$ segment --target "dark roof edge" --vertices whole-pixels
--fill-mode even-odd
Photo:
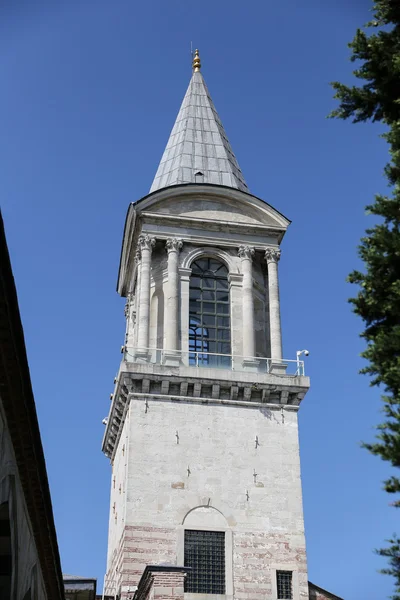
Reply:
[[[2,401],[6,420],[14,450],[19,476],[27,507],[47,596],[51,600],[64,599],[62,572],[44,454],[40,434],[31,381],[22,324],[19,310],[17,294],[5,235],[3,219],[0,211],[0,317],[2,324],[0,332],[0,383],[2,391]]]
[[[90,582],[97,584],[97,579],[95,578],[74,577],[72,576],[67,577],[63,576],[63,580],[64,584],[67,583],[92,583]]]
[[[160,564],[156,565],[146,565],[143,575],[147,572],[149,571],[156,572],[187,572],[191,570],[191,567],[178,566],[174,565],[167,565]]]

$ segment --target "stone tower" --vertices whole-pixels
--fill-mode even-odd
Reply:
[[[106,593],[124,598],[138,597],[178,597],[182,600],[267,600],[308,598],[307,573],[300,474],[297,411],[309,387],[302,360],[283,360],[282,352],[278,276],[280,244],[290,222],[279,211],[250,193],[201,74],[199,55],[196,51],[189,85],[149,194],[129,207],[125,226],[118,280],[118,293],[127,298],[125,341],[103,442],[103,452],[111,459],[112,473]],[[161,581],[161,593],[149,592],[149,581]],[[155,578],[162,570],[164,579]]]

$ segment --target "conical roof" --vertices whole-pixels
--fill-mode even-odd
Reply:
[[[206,183],[229,186],[247,192],[248,189],[237,161],[231,147],[200,70],[200,63],[197,52],[198,66],[194,64],[195,68],[193,74],[153,182],[150,192],[173,185],[189,183]]]

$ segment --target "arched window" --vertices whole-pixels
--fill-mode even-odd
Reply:
[[[192,273],[190,280],[189,333],[189,364],[216,366],[229,366],[231,361],[230,356],[221,356],[219,355],[231,355],[230,303],[230,298],[227,267],[220,261],[210,258],[201,258],[191,263]]]

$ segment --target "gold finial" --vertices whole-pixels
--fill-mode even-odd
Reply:
[[[197,48],[194,53],[194,57],[192,65],[193,67],[193,71],[196,72],[200,71],[201,65],[201,63],[199,55],[199,51]]]

